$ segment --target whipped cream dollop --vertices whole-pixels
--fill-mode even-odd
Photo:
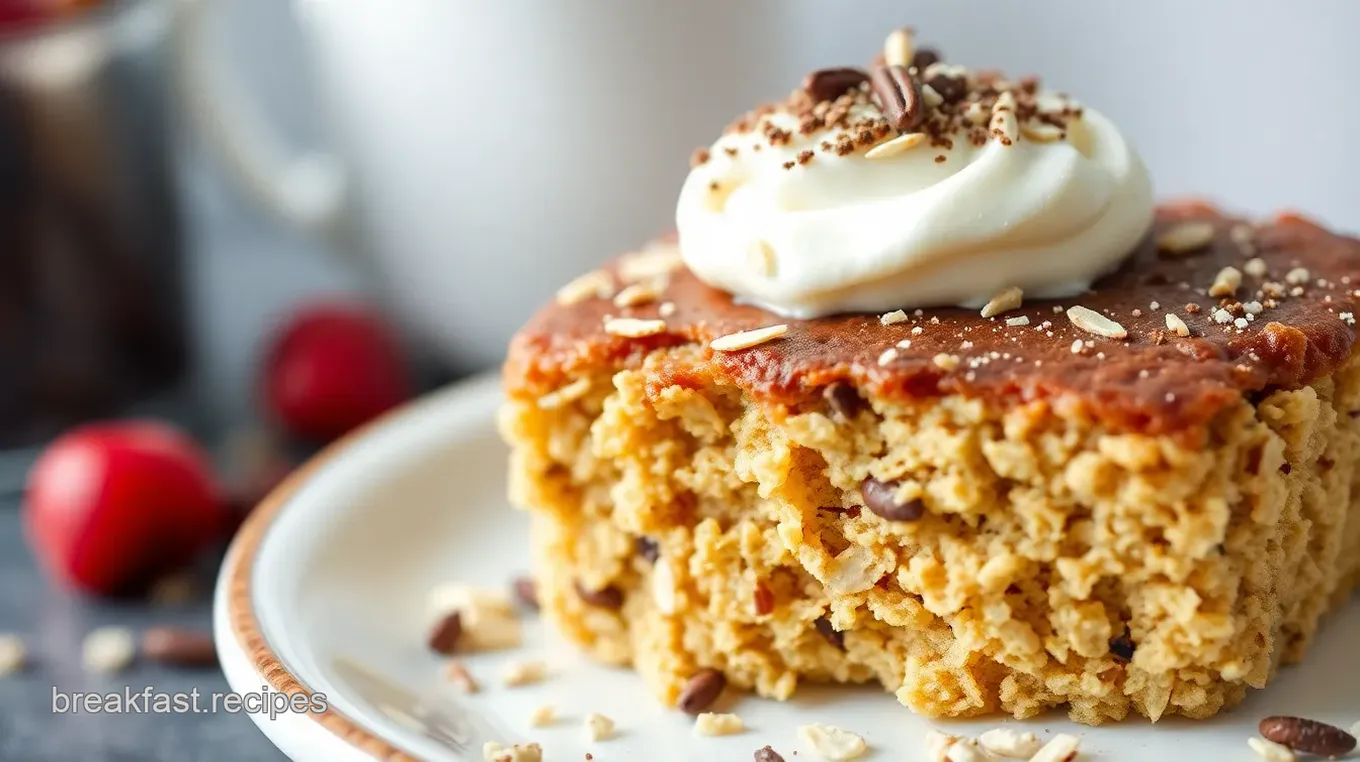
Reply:
[[[1143,164],[1120,130],[1103,115],[1029,82],[1017,83],[937,63],[921,71],[909,69],[918,86],[918,122],[903,129],[905,120],[866,79],[830,96],[798,91],[784,103],[749,113],[699,156],[680,193],[676,217],[681,254],[687,266],[700,280],[781,315],[803,318],[846,312],[873,312],[936,306],[980,307],[1001,290],[1019,287],[1027,298],[1064,298],[1088,289],[1093,281],[1117,268],[1150,229],[1154,211],[1153,189]]]

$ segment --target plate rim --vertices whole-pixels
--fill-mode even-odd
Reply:
[[[460,398],[473,399],[500,389],[500,371],[489,370],[413,399],[381,415],[337,439],[300,465],[262,499],[239,527],[228,548],[219,571],[214,598],[215,637],[220,659],[227,645],[233,645],[268,689],[289,695],[301,693],[311,696],[314,691],[291,671],[265,635],[255,608],[254,568],[258,552],[275,521],[292,502],[295,495],[327,465],[394,422],[429,407],[456,404]],[[324,711],[304,713],[307,728],[322,729],[352,749],[387,762],[420,762],[411,752],[382,737],[353,718],[328,704]],[[279,744],[266,730],[267,717],[251,715],[272,743]],[[230,635],[230,643],[225,643],[223,635]]]

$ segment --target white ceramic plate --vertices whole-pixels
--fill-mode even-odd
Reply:
[[[494,411],[500,399],[496,378],[486,377],[427,397],[337,445],[303,468],[265,503],[241,531],[225,563],[216,598],[216,636],[226,676],[237,691],[312,691],[325,694],[330,708],[323,714],[251,715],[267,736],[296,761],[341,762],[376,759],[481,760],[483,741],[539,741],[548,760],[644,760],[648,762],[751,759],[754,750],[769,743],[790,762],[813,762],[819,758],[797,740],[796,727],[811,722],[831,723],[862,734],[873,745],[868,761],[928,762],[920,740],[930,726],[973,735],[999,725],[1032,730],[1042,736],[1068,731],[1082,736],[1085,759],[1118,762],[1129,760],[1254,760],[1245,742],[1262,716],[1279,713],[1309,716],[1348,727],[1360,718],[1360,602],[1330,619],[1304,666],[1287,669],[1267,691],[1256,693],[1242,706],[1209,722],[1167,721],[1152,725],[1141,719],[1094,729],[1073,725],[1060,713],[1025,722],[1001,719],[941,724],[914,715],[877,688],[805,687],[787,704],[740,696],[731,706],[750,727],[743,735],[721,738],[694,737],[688,717],[657,705],[630,672],[593,666],[534,621],[523,650],[468,659],[485,690],[465,698],[441,680],[439,659],[425,649],[424,596],[433,585],[452,579],[499,587],[527,568],[526,519],[504,501],[505,449],[494,431]],[[538,685],[513,689],[499,687],[499,675],[510,659],[542,658],[551,666],[550,678]],[[580,723],[587,712],[601,712],[617,721],[620,736],[607,742],[587,743]],[[563,719],[552,728],[530,729],[526,717],[541,704],[554,704]]]

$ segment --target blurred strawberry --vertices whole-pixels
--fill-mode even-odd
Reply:
[[[268,350],[262,370],[261,386],[268,414],[294,436],[321,442],[333,440],[406,400],[413,395],[413,381],[402,359],[398,340],[381,319],[364,306],[350,303],[328,302],[307,306],[293,315],[279,330]]]
[[[102,4],[104,0],[0,0],[0,29],[8,30],[57,20],[84,11]]]
[[[50,444],[35,463],[29,475],[23,513],[25,531],[39,563],[57,580],[71,587],[97,594],[130,593],[165,573],[183,566],[221,534],[228,521],[222,494],[212,474],[207,455],[184,433],[166,424],[146,420],[90,424],[71,430]]]

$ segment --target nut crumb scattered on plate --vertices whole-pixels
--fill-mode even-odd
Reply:
[[[508,687],[518,687],[538,683],[544,679],[546,672],[546,666],[543,662],[534,660],[525,660],[523,661],[515,661],[509,664],[503,676],[504,685]]]
[[[720,736],[737,734],[745,731],[744,723],[738,715],[730,713],[721,713],[703,712],[696,717],[694,731],[696,735],[709,736]]]
[[[596,713],[591,713],[585,717],[584,722],[587,738],[592,742],[598,742],[610,739],[615,735],[616,726],[612,718]]]
[[[543,727],[553,724],[556,720],[555,708],[551,705],[544,704],[531,711],[528,720],[531,727]]]
[[[867,745],[863,738],[852,732],[833,726],[815,723],[799,727],[797,732],[800,739],[826,760],[838,761],[857,759],[867,752]]]
[[[483,759],[487,762],[542,762],[542,747],[536,743],[521,745],[505,746],[497,742],[486,742],[483,747]]]

